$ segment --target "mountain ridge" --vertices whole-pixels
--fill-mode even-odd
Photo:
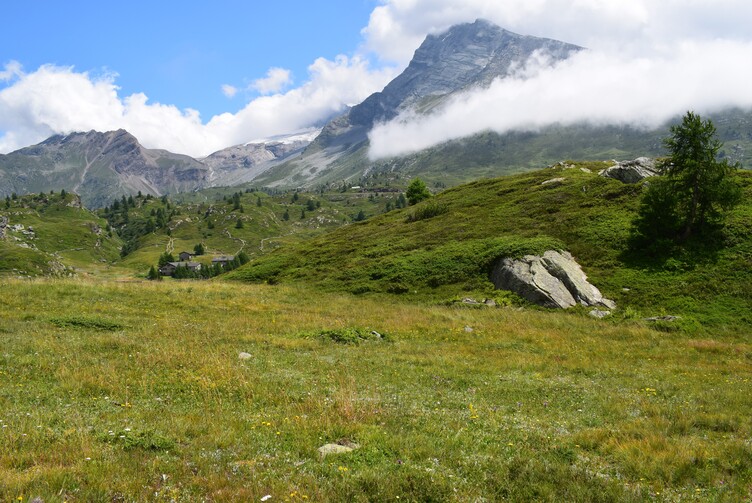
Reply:
[[[471,23],[457,25],[440,34],[428,35],[405,70],[382,89],[324,124],[316,136],[317,129],[234,145],[199,160],[164,150],[144,148],[133,135],[123,130],[104,133],[91,132],[52,136],[41,143],[0,156],[0,196],[63,189],[79,192],[88,207],[100,206],[124,194],[143,192],[155,195],[199,190],[208,187],[247,184],[277,190],[363,184],[374,177],[384,175],[389,179],[419,176],[441,188],[481,177],[492,177],[537,168],[565,159],[600,160],[609,158],[628,159],[644,155],[662,155],[661,139],[668,133],[668,125],[652,130],[623,126],[553,125],[534,132],[497,133],[488,131],[450,141],[418,152],[397,157],[375,160],[369,157],[369,132],[375,124],[397,119],[404,113],[429,114],[453,97],[469,89],[488,86],[493,80],[510,76],[534,54],[547,54],[553,63],[585,49],[562,41],[513,33],[482,19]],[[728,144],[723,154],[749,168],[746,151],[752,148],[752,111],[731,110],[709,116],[718,124],[720,139]]]

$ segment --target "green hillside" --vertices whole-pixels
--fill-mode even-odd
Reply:
[[[205,255],[194,258],[205,265],[210,264],[213,256],[238,254],[241,250],[251,257],[261,256],[284,244],[310,238],[348,224],[360,218],[368,218],[384,212],[388,204],[396,203],[399,193],[374,194],[350,190],[330,192],[304,193],[289,192],[270,195],[264,192],[223,188],[181,195],[174,200],[168,197],[137,196],[116,200],[99,212],[123,241],[122,257],[117,264],[137,275],[145,275],[150,266],[156,264],[162,253],[169,252],[176,256],[183,251],[192,253],[199,243],[204,247]]]
[[[25,276],[50,275],[69,275],[77,271],[100,272],[114,263],[119,257],[119,251],[122,244],[118,236],[107,231],[107,222],[87,209],[81,207],[80,199],[74,194],[50,193],[7,198],[0,205],[0,216],[8,219],[4,240],[0,238],[0,273],[8,273]]]
[[[746,192],[746,203],[735,209],[715,250],[686,250],[675,257],[651,258],[628,252],[631,225],[642,189],[640,185],[628,185],[596,174],[609,163],[561,163],[555,167],[499,179],[483,180],[450,189],[416,206],[386,214],[359,224],[339,229],[327,235],[289,245],[230,274],[236,280],[259,282],[306,282],[326,290],[360,293],[399,293],[418,298],[445,300],[466,295],[497,295],[488,279],[490,265],[501,256],[517,256],[550,248],[564,248],[572,253],[598,288],[621,307],[621,316],[632,317],[672,314],[682,317],[681,325],[694,330],[704,326],[732,330],[747,329],[752,322],[752,267],[752,172],[738,173]],[[561,182],[543,183],[561,177]]]

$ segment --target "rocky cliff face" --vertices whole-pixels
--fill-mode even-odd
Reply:
[[[212,185],[230,185],[248,182],[270,167],[283,161],[300,152],[311,143],[320,132],[320,129],[312,129],[288,135],[283,135],[267,139],[258,140],[220,150],[201,160],[210,169],[210,181]]]
[[[354,107],[349,113],[350,124],[370,127],[376,122],[390,120],[400,112],[411,108],[426,111],[441,102],[448,95],[474,87],[488,86],[494,79],[508,76],[513,68],[524,63],[536,52],[548,55],[553,61],[563,60],[583,48],[555,40],[515,34],[482,19],[474,23],[458,25],[439,35],[429,35],[418,49],[406,70],[386,86],[384,90],[369,97],[361,104]]]
[[[103,133],[94,131],[53,136],[41,143],[0,157],[0,195],[4,196],[12,192],[27,193],[63,189],[80,194],[84,205],[91,207],[101,206],[122,195],[140,192],[156,195],[171,192],[193,190],[208,185],[208,168],[194,159],[162,150],[150,150],[141,146],[137,139],[125,130],[119,130]]]

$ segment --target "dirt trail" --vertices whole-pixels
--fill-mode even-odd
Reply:
[[[235,241],[239,241],[241,242],[241,246],[239,250],[235,253],[235,255],[239,254],[245,247],[247,243],[246,242],[246,241],[241,238],[237,238],[232,236],[232,235],[228,229],[225,229],[225,232],[228,237],[229,238]]]

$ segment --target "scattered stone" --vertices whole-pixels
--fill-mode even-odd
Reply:
[[[623,290],[621,291],[626,292],[630,292],[631,290],[631,289],[626,287],[621,289]]]
[[[248,360],[252,358],[252,356],[250,353],[244,352],[240,352],[238,356],[239,359],[242,360]]]
[[[605,310],[594,309],[589,312],[590,316],[598,319],[602,319],[610,315],[611,315],[611,311]]]
[[[494,299],[484,299],[481,301],[471,298],[463,298],[460,303],[468,305],[487,306],[496,308],[497,304]]]
[[[665,315],[667,316],[662,316],[650,317],[644,319],[647,321],[654,322],[661,321],[672,322],[681,319],[679,316]]]
[[[616,179],[624,183],[631,184],[639,183],[646,178],[658,175],[659,173],[654,159],[644,157],[640,157],[634,160],[617,162],[615,165],[598,172],[600,176]]]
[[[76,208],[81,208],[83,207],[81,199],[78,195],[74,194],[74,196],[71,201],[65,206]]]
[[[319,455],[322,459],[329,455],[334,455],[347,453],[359,448],[359,444],[354,443],[350,442],[342,442],[347,445],[345,445],[338,443],[330,444],[326,444],[318,448]]]
[[[541,183],[542,186],[557,184],[559,184],[563,183],[566,179],[567,178],[560,177],[559,178],[555,178],[547,180]]]
[[[0,216],[0,239],[4,239],[6,235],[6,229],[8,226],[8,218],[4,216]]]
[[[581,171],[584,173],[588,173],[589,174],[593,172],[589,169],[584,167],[581,167],[580,170]]]
[[[599,290],[587,281],[587,277],[569,252],[561,252],[549,250],[541,256],[527,255],[520,259],[502,259],[495,264],[491,276],[491,280],[496,288],[511,291],[536,304],[546,307],[565,309],[580,304],[587,307],[604,307],[615,310],[615,303],[603,297]]]
[[[464,329],[465,332],[467,333],[471,333],[475,330],[473,328],[469,326],[465,326]]]
[[[383,339],[383,335],[378,332],[374,330],[370,332],[371,334],[372,335],[379,339]]]

